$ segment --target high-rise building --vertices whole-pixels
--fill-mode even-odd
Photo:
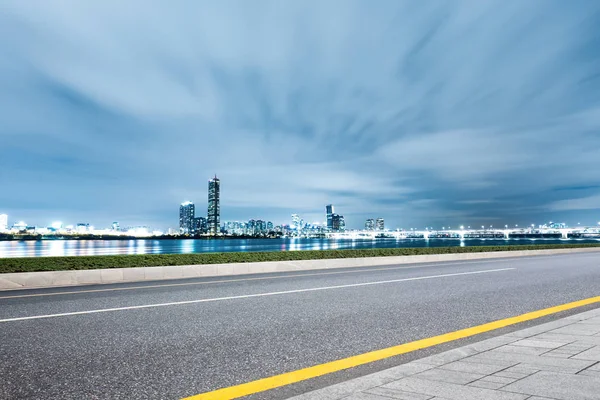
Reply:
[[[79,233],[84,233],[90,231],[90,224],[88,223],[78,223],[76,226],[76,231]]]
[[[270,221],[268,221],[266,225],[266,228],[268,232],[269,232],[273,231],[274,227],[273,223]]]
[[[375,228],[375,220],[373,219],[367,219],[365,222],[365,230],[368,231],[373,231]]]
[[[376,221],[376,229],[379,231],[384,231],[384,219],[382,218],[377,218]]]
[[[207,219],[203,217],[195,217],[194,219],[193,217],[192,233],[197,234],[203,234],[207,232]]]
[[[208,195],[208,216],[207,220],[208,226],[208,230],[209,234],[213,235],[217,235],[220,230],[220,181],[215,174],[214,178],[209,180]]]
[[[249,220],[246,226],[247,228],[247,232],[245,232],[249,235],[254,235],[257,233],[255,232],[256,226],[256,222],[254,219],[250,219],[252,220]]]
[[[333,221],[332,217],[334,213],[334,208],[332,204],[330,204],[326,206],[326,211],[327,225],[327,229],[329,230],[333,230]]]
[[[345,221],[343,216],[334,213],[333,215],[332,213],[332,228],[331,230],[335,232],[341,232],[345,231]]]
[[[298,230],[302,229],[301,228],[301,219],[299,215],[297,214],[292,214],[292,228]]]
[[[193,228],[195,213],[195,207],[192,202],[188,201],[181,204],[180,206],[179,219],[179,223],[180,233],[185,234],[189,234],[193,233]]]
[[[8,215],[6,214],[0,214],[0,231],[7,231],[8,229]]]
[[[113,222],[112,225],[112,230],[115,231],[120,231],[120,227],[119,222]]]

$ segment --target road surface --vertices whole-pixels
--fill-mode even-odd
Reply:
[[[0,292],[0,398],[79,399],[177,399],[367,352],[573,301],[600,295],[600,252],[566,255],[346,269],[109,285]],[[278,399],[288,397],[463,344],[463,340],[454,344],[440,346],[254,395],[252,399]]]

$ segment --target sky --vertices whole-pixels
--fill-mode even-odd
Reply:
[[[221,221],[260,219],[289,224],[293,212],[310,222],[324,222],[326,204],[332,203],[349,228],[361,228],[366,218],[384,217],[387,229],[474,225],[535,224],[551,221],[594,225],[600,222],[600,2],[594,0],[408,1],[297,0],[281,1],[122,0],[88,1],[4,0],[0,5],[0,213],[7,213],[11,223],[21,220],[43,227],[58,219],[72,224],[86,222],[102,228],[117,220],[123,225],[149,225],[158,229],[177,228],[179,203],[192,200],[199,215],[206,215],[208,180],[216,174],[221,180]]]

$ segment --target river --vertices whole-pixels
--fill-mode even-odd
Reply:
[[[463,240],[455,239],[384,239],[352,240],[326,239],[218,239],[214,240],[196,239],[167,239],[105,240],[49,240],[27,241],[0,241],[0,258],[17,257],[72,256],[103,255],[142,254],[177,254],[219,252],[285,251],[308,250],[388,248],[460,246],[501,245],[512,245],[586,243],[600,243],[599,239],[470,239]]]

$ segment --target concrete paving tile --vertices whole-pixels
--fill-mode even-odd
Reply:
[[[475,343],[462,347],[465,349],[476,350],[474,351],[481,352],[486,351],[520,340],[520,338],[512,337],[504,335],[484,340],[480,342]]]
[[[473,360],[484,363],[489,362],[499,361],[506,362],[514,362],[531,365],[540,370],[561,372],[568,373],[575,373],[592,365],[594,361],[583,360],[565,359],[550,357],[541,357],[532,355],[502,352],[494,350],[493,350],[470,357],[464,361]]]
[[[597,317],[594,317],[586,319],[580,321],[580,323],[586,323],[599,324],[600,326],[600,316],[595,316]]]
[[[505,391],[547,397],[560,400],[589,400],[598,399],[600,392],[600,380],[588,376],[574,375],[542,371],[506,386],[501,390]]]
[[[417,378],[413,377],[408,377],[385,385],[382,387],[405,391],[419,393],[435,396],[438,396],[452,400],[525,400],[528,396],[516,393],[503,392],[489,389],[466,386]]]
[[[501,383],[504,385],[515,382],[515,381],[519,379],[505,377],[501,377],[492,375],[491,376],[487,376],[481,379],[481,381],[493,382],[497,383]]]
[[[396,377],[387,376],[379,372],[336,384],[328,387],[294,397],[294,400],[337,400],[354,394],[360,392],[368,390],[399,379]]]
[[[411,362],[409,363],[387,369],[377,373],[380,379],[391,381],[422,372],[436,367],[429,364],[424,364],[420,362]]]
[[[432,399],[432,396],[422,394],[405,392],[403,391],[386,388],[381,387],[377,387],[363,392],[383,396],[389,399],[410,400],[428,400]]]
[[[540,355],[542,357],[551,357],[565,359],[571,358],[573,355],[574,354],[570,354],[550,352],[551,353],[548,353]]]
[[[600,321],[600,308],[595,308],[597,309],[590,310],[570,316],[563,318],[566,320],[571,320],[582,321],[591,319],[598,318],[598,321]]]
[[[586,376],[595,377],[596,379],[600,379],[600,371],[589,370],[586,370],[579,372],[578,375],[582,375]]]
[[[536,396],[532,396],[527,399],[528,400],[555,400],[557,399],[553,399],[545,397]]]
[[[463,359],[461,361],[470,363],[481,364],[486,364],[498,367],[504,369],[520,364],[520,361],[515,361],[501,360],[489,358],[480,357],[480,355],[488,353],[482,353],[479,355],[477,355]]]
[[[503,370],[494,374],[493,376],[506,377],[508,378],[521,379],[531,374],[520,373]]]
[[[555,348],[563,347],[571,342],[549,341],[531,338],[515,341],[511,346],[520,346],[536,348],[557,349]]]
[[[570,344],[587,345],[587,344],[594,345],[600,345],[600,337],[594,336],[584,336],[561,334],[550,333],[540,334],[540,338],[551,340],[570,340],[573,342]]]
[[[576,342],[565,346],[559,349],[554,350],[557,351],[574,351],[581,352],[589,349],[595,346],[593,344]]]
[[[438,366],[446,364],[452,362],[457,361],[466,357],[479,353],[479,351],[466,347],[455,349],[431,356],[420,359],[419,362],[433,365]]]
[[[522,373],[528,375],[530,375],[539,371],[541,371],[540,370],[536,368],[526,367],[522,365],[516,365],[507,369],[504,371],[509,372]]]
[[[591,370],[600,371],[600,363],[597,363],[593,365],[588,368],[587,370]]]
[[[351,395],[347,397],[344,397],[344,400],[390,400],[390,397],[373,394],[364,392],[360,392]],[[413,399],[408,399],[411,400]]]
[[[574,324],[574,322],[569,320],[561,319],[555,321],[520,330],[507,334],[507,336],[512,337],[521,338],[525,338],[537,335],[551,331],[556,329]]]
[[[547,348],[528,347],[511,345],[505,345],[507,346],[502,346],[493,350],[496,351],[523,354],[536,355],[540,355],[549,351]]]
[[[555,329],[550,332],[554,333],[561,334],[566,334],[582,336],[591,336],[600,333],[600,324],[581,324],[576,324],[565,326]]]
[[[600,346],[595,346],[595,347],[577,354],[572,357],[574,359],[587,360],[600,361]]]
[[[470,362],[457,361],[452,363],[447,364],[437,367],[441,369],[445,369],[462,372],[489,375],[505,369],[506,367]]]
[[[468,386],[482,388],[494,390],[500,389],[501,387],[505,386],[505,384],[494,382],[478,380],[470,383],[469,382]]]
[[[427,379],[435,381],[445,382],[459,384],[466,384],[473,381],[480,379],[486,375],[478,374],[448,370],[436,368],[414,375],[414,377],[422,379]]]

